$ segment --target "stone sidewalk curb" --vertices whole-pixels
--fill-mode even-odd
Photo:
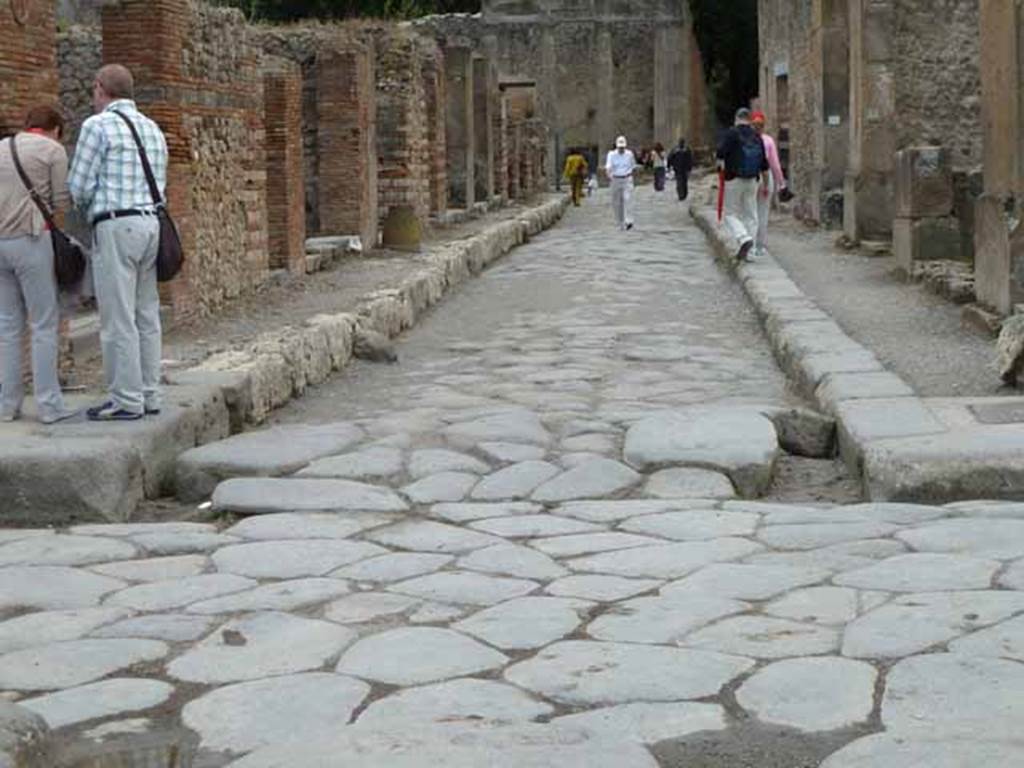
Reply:
[[[350,363],[355,335],[360,328],[371,329],[392,337],[413,326],[423,314],[450,291],[517,246],[558,222],[569,204],[568,197],[551,195],[546,202],[426,256],[426,265],[392,289],[375,291],[362,297],[355,312],[317,315],[300,326],[289,326],[263,334],[243,348],[216,355],[195,368],[170,374],[163,411],[159,416],[115,424],[85,422],[84,418],[48,427],[28,418],[0,428],[0,525],[64,525],[81,522],[129,520],[142,499],[173,495],[175,459],[184,451],[225,437],[264,420],[269,413]]]
[[[718,259],[736,276],[760,318],[779,365],[795,385],[824,412],[837,418],[839,453],[854,474],[860,477],[867,497],[874,501],[913,501],[941,503],[972,498],[1024,498],[1024,423],[983,423],[976,415],[976,409],[994,403],[1007,408],[1024,407],[1024,398],[919,398],[908,384],[886,368],[871,351],[849,337],[829,314],[808,298],[769,254],[752,263],[735,262],[736,245],[718,223],[712,208],[692,206],[689,213],[708,238]]]

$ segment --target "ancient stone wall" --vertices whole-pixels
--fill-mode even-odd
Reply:
[[[58,73],[56,61],[56,28],[53,3],[46,0],[0,0],[0,135],[7,135],[20,128],[27,108],[40,101],[56,103],[58,99]]]
[[[270,59],[264,63],[264,115],[268,182],[267,191],[268,243],[270,267],[287,269],[294,274],[305,274],[305,198],[302,132],[302,73],[299,65],[284,59]]]
[[[64,140],[70,154],[75,145],[81,124],[93,113],[92,98],[92,86],[97,71],[102,63],[102,34],[97,26],[74,25],[65,29],[58,34],[58,54],[60,102],[67,123]]]

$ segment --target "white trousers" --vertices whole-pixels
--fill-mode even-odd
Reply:
[[[159,225],[156,217],[146,215],[103,221],[95,226],[92,265],[96,296],[100,317],[100,336],[105,376],[110,398],[119,408],[136,413],[160,407],[161,328],[156,270],[156,259],[159,241]]]
[[[757,208],[758,226],[755,247],[755,251],[759,254],[766,252],[767,233],[772,199],[776,191],[774,177],[769,174],[768,190],[767,195],[762,194],[759,186],[757,197]]]
[[[632,208],[632,201],[634,185],[632,177],[619,178],[614,176],[611,180],[611,191],[613,211],[616,223],[620,229],[633,223]]]
[[[724,222],[730,233],[740,246],[753,240],[758,230],[757,192],[760,183],[759,179],[745,179],[737,178],[725,183],[725,204],[726,214],[724,218]]]

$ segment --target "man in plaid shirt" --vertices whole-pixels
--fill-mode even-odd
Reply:
[[[166,139],[157,124],[139,112],[133,99],[133,77],[122,65],[112,64],[99,69],[93,88],[93,103],[96,114],[83,123],[67,181],[74,200],[93,224],[92,270],[101,323],[101,343],[108,397],[106,402],[87,411],[91,421],[135,420],[160,411],[161,330],[156,268],[160,232],[154,204],[137,147],[129,127],[117,113],[126,116],[138,131],[162,197],[166,190],[167,152]]]

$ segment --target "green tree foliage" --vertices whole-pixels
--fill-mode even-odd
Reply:
[[[480,0],[224,0],[223,4],[240,8],[251,20],[288,21],[311,18],[322,19],[340,19],[358,17],[404,19],[439,13],[476,12],[480,11]]]
[[[705,73],[718,121],[725,125],[731,124],[735,110],[745,105],[758,94],[758,45],[757,0],[689,0],[694,22],[695,32],[702,55]]]

